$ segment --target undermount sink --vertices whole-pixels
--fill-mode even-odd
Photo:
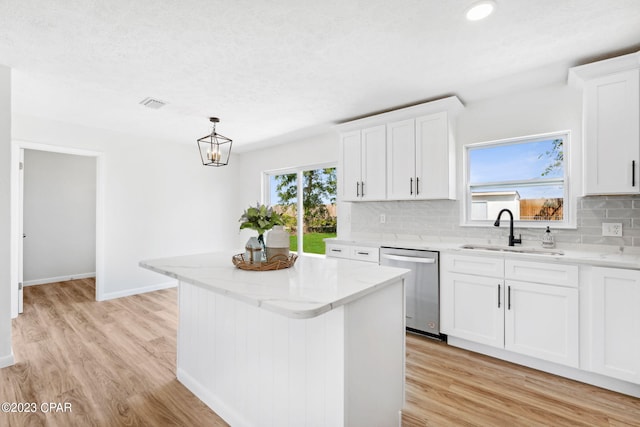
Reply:
[[[557,256],[560,255],[564,255],[563,251],[555,249],[534,248],[526,247],[505,246],[493,245],[470,244],[461,245],[461,249],[484,250],[489,251],[493,251],[510,252],[517,253],[534,254],[553,255]]]

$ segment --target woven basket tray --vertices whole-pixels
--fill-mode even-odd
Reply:
[[[278,270],[288,268],[294,265],[298,255],[290,254],[287,258],[283,255],[276,256],[270,261],[257,264],[251,264],[245,261],[244,254],[237,254],[232,257],[233,264],[238,268],[251,271],[265,271]]]

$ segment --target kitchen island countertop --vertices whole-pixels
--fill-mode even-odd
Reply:
[[[141,261],[140,266],[158,273],[198,286],[203,287],[228,297],[292,318],[311,318],[363,297],[403,277],[409,270],[380,266],[369,263],[339,260],[315,256],[300,256],[292,268],[274,271],[247,271],[236,268],[232,263],[233,252],[213,253],[190,255]]]

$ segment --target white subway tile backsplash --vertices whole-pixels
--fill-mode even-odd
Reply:
[[[389,236],[426,239],[430,237],[447,238],[470,238],[495,239],[496,242],[506,240],[509,231],[505,228],[467,227],[460,227],[460,201],[444,201],[409,201],[365,202],[353,203],[351,209],[351,232],[361,236]],[[555,240],[560,243],[623,246],[640,246],[640,195],[638,196],[591,196],[577,199],[577,229],[572,230],[562,229],[553,230]],[[623,224],[623,237],[602,237],[602,222],[619,222]],[[540,228],[530,229],[518,227],[516,234],[522,233],[523,241],[539,241],[543,235]],[[380,214],[385,214],[386,222],[380,224]]]

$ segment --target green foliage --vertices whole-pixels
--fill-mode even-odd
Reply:
[[[337,188],[336,168],[323,168],[303,171],[303,180],[302,184],[303,200],[303,207],[304,211],[303,218],[306,226],[317,229],[335,227],[336,220],[331,216],[326,207],[327,203],[332,204],[336,202]],[[297,202],[297,173],[276,176],[277,183],[276,190],[279,198],[283,206],[294,206]]]
[[[538,158],[547,157],[552,161],[545,169],[541,174],[541,176],[546,176],[550,174],[555,170],[561,167],[564,159],[563,146],[563,139],[555,139],[553,142],[553,146],[551,150],[545,152],[539,155]]]
[[[303,237],[303,248],[305,253],[325,254],[326,249],[324,239],[329,238],[336,237],[336,233],[305,233]],[[293,234],[290,238],[290,251],[297,251],[297,237]]]
[[[257,231],[259,235],[263,235],[267,231],[271,229],[276,225],[283,225],[283,220],[281,216],[270,207],[268,206],[257,203],[255,207],[251,207],[247,208],[239,219],[240,225],[240,229],[248,228]]]

